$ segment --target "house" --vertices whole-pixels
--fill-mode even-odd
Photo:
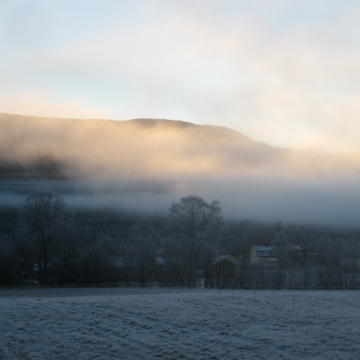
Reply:
[[[277,267],[282,265],[287,264],[287,268],[290,264],[294,264],[303,262],[304,258],[304,252],[303,248],[299,245],[295,244],[286,244],[288,245],[270,246],[253,246],[250,251],[250,263],[253,265],[260,265],[264,266]]]
[[[140,267],[140,261],[136,258],[129,258],[124,256],[114,255],[108,258],[107,264],[110,271],[109,278],[109,282],[136,282],[139,277]]]
[[[221,288],[227,288],[236,287],[238,282],[241,270],[241,263],[239,258],[229,255],[220,255],[215,258],[213,265],[211,269],[211,279],[212,287]]]
[[[124,269],[125,267],[125,258],[122,256],[110,256],[108,260],[110,267],[114,268],[115,269]]]
[[[293,256],[304,256],[304,250],[300,245],[296,244],[290,244],[286,246],[287,251]]]
[[[278,259],[275,255],[275,251],[274,247],[270,246],[253,246],[250,251],[250,262],[253,266],[254,265],[278,266]]]
[[[344,269],[359,269],[360,271],[360,259],[356,258],[344,258],[340,259],[340,266]]]
[[[229,255],[220,255],[215,259],[214,263],[214,267],[218,269],[223,273],[228,273],[235,276],[240,274],[240,259],[236,257]]]
[[[172,256],[165,256],[161,253],[155,257],[155,262],[153,271],[154,277],[159,284],[166,286],[170,286],[173,284],[182,284],[183,274],[180,270],[181,266],[177,258]]]

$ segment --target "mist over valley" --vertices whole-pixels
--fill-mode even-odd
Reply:
[[[329,154],[278,148],[256,141],[236,131],[223,127],[200,125],[179,121],[155,119],[139,119],[124,121],[85,119],[68,119],[0,114],[0,206],[20,206],[29,193],[43,191],[61,194],[69,205],[77,207],[128,209],[139,212],[165,213],[174,200],[190,194],[196,194],[205,198],[220,200],[224,215],[229,218],[248,218],[256,220],[319,223],[343,225],[356,225],[360,208],[360,192],[357,186],[360,172],[360,156],[355,153]]]

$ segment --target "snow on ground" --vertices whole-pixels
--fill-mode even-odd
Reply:
[[[242,290],[227,291],[209,290],[130,289],[98,288],[89,289],[0,290],[0,359],[81,359],[118,359],[122,360],[181,359],[202,360],[229,359],[293,359],[360,360],[360,292],[354,291],[257,291],[255,304],[252,291]]]

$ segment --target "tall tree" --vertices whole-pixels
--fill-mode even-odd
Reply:
[[[65,207],[61,197],[58,196],[51,193],[35,193],[27,196],[22,212],[22,221],[30,237],[33,241],[35,253],[39,266],[42,282],[47,280],[50,252],[58,237],[59,231],[64,223]]]
[[[198,196],[191,195],[183,198],[178,203],[174,203],[170,209],[170,215],[171,221],[174,231],[174,236],[176,241],[177,257],[183,269],[185,284],[192,287],[195,283],[195,271],[204,266],[208,258],[210,240],[214,238],[217,229],[221,219],[220,217],[221,209],[219,203],[215,201],[208,203]]]

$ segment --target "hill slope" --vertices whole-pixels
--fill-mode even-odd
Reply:
[[[138,119],[123,121],[89,119],[85,120],[53,118],[0,114],[0,171],[3,176],[11,174],[33,176],[41,174],[48,177],[115,176],[135,176],[156,177],[159,172],[163,175],[210,173],[214,171],[235,171],[259,167],[283,158],[289,151],[278,149],[256,141],[236,131],[222,127],[201,125],[178,121],[155,119]]]
[[[221,200],[225,215],[230,216],[274,220],[358,224],[358,214],[360,210],[360,193],[359,189],[360,159],[359,154],[326,155],[276,148],[254,140],[236,131],[222,127],[192,124],[186,122],[155,119],[139,119],[120,121],[90,119],[86,120],[47,118],[0,114],[0,207],[8,204],[21,205],[26,194],[36,191],[54,191],[62,194],[69,205],[96,207],[100,206],[128,208],[147,212],[166,211],[173,201],[190,194],[196,194],[205,198]]]

